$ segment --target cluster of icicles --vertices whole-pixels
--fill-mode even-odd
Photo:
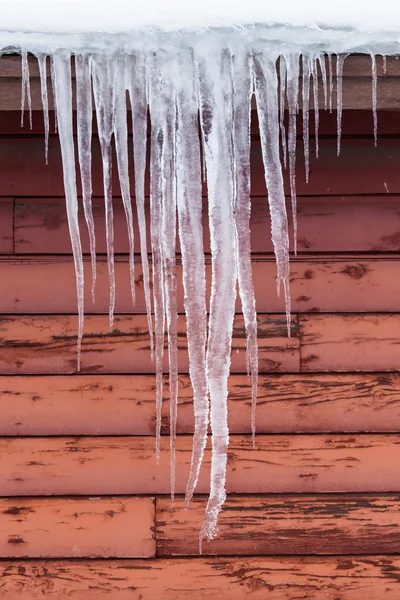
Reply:
[[[95,111],[102,158],[110,297],[109,318],[112,329],[115,297],[112,173],[112,140],[115,147],[121,194],[127,222],[132,305],[135,301],[133,220],[137,218],[150,344],[156,372],[156,452],[159,456],[162,402],[162,373],[165,323],[168,339],[170,414],[171,493],[173,499],[175,482],[175,451],[178,398],[178,329],[176,263],[176,244],[179,237],[182,265],[190,376],[193,389],[195,425],[190,473],[186,493],[186,507],[194,494],[211,423],[212,443],[210,494],[199,541],[216,535],[218,514],[224,502],[228,443],[227,405],[232,335],[237,291],[240,297],[246,332],[247,367],[251,382],[252,407],[251,424],[254,444],[258,368],[257,323],[250,254],[250,121],[252,100],[255,95],[277,267],[277,285],[284,288],[288,329],[290,335],[289,240],[282,169],[288,165],[294,226],[294,248],[296,252],[296,118],[302,106],[306,180],[309,172],[309,112],[311,88],[315,110],[315,137],[318,156],[318,82],[322,82],[325,107],[332,110],[333,80],[337,80],[338,153],[340,148],[343,56],[290,53],[209,48],[205,47],[153,52],[137,51],[128,55],[74,54],[76,82],[77,146],[84,213],[89,233],[92,268],[92,296],[96,286],[96,250],[92,205],[91,152],[93,111]],[[78,215],[71,70],[71,53],[56,52],[50,57],[51,75],[62,156],[67,213],[76,273],[79,321],[78,344],[78,369],[84,324],[84,274]],[[208,319],[202,225],[202,177],[207,186],[212,265],[212,280]],[[145,182],[148,112],[150,116],[150,193],[151,271],[148,264],[145,211]],[[49,128],[47,85],[47,55],[37,55],[39,65],[47,151]],[[29,71],[26,47],[22,49],[22,108],[30,102]],[[127,113],[130,108],[132,118],[135,190],[131,187],[129,174]],[[376,140],[376,59],[372,54],[372,101]],[[135,196],[136,216],[132,208],[132,192]],[[284,108],[289,112],[285,131]]]

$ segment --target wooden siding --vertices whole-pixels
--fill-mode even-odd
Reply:
[[[203,545],[204,557],[199,557],[198,538],[209,485],[210,447],[190,511],[183,511],[183,496],[190,463],[193,426],[192,393],[188,372],[184,318],[180,320],[179,355],[180,370],[177,457],[177,495],[173,509],[169,497],[169,410],[167,374],[165,378],[160,463],[155,460],[155,377],[149,353],[139,253],[136,266],[137,305],[132,309],[128,284],[127,235],[118,182],[114,180],[117,296],[114,330],[108,328],[108,278],[106,265],[100,155],[96,138],[93,145],[95,216],[99,250],[97,297],[93,305],[87,292],[81,374],[76,373],[76,298],[72,256],[65,213],[58,137],[51,135],[49,166],[45,166],[42,116],[34,112],[33,130],[19,128],[20,62],[13,57],[0,60],[0,321],[0,577],[0,592],[7,600],[96,600],[103,595],[111,600],[262,600],[362,600],[397,600],[400,596],[400,490],[398,474],[400,467],[400,120],[400,61],[388,60],[386,76],[378,59],[379,144],[374,148],[370,110],[371,102],[370,57],[351,57],[345,62],[342,154],[336,158],[336,116],[321,112],[321,158],[315,159],[313,139],[310,184],[305,183],[301,149],[297,159],[299,252],[291,263],[292,337],[287,339],[283,300],[275,296],[276,271],[270,239],[270,223],[257,128],[253,120],[252,246],[259,329],[260,369],[256,449],[252,448],[250,428],[251,391],[245,371],[245,339],[238,301],[233,345],[229,403],[228,499],[221,514],[219,538]],[[91,280],[87,238],[81,214],[86,280]],[[33,106],[39,110],[37,71],[32,67]],[[178,289],[178,308],[183,313],[183,291]],[[209,251],[208,229],[205,225],[205,248]],[[210,283],[210,261],[207,255],[207,279]]]

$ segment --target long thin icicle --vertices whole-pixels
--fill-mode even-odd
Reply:
[[[129,170],[128,147],[127,113],[126,92],[128,86],[127,69],[126,59],[122,57],[117,57],[111,65],[114,81],[113,80],[114,89],[114,108],[113,125],[120,186],[125,215],[127,226],[129,249],[129,261],[130,283],[132,303],[135,306],[135,276],[134,253],[134,239],[133,216],[130,187]]]
[[[24,115],[26,100],[28,105],[29,117],[30,129],[32,129],[32,104],[31,100],[30,79],[29,65],[27,51],[25,47],[21,47],[22,67],[22,83],[21,106],[21,127],[23,127],[24,121]]]
[[[182,52],[180,58],[180,77],[177,81],[177,110],[176,151],[177,199],[179,234],[183,271],[184,303],[186,318],[190,376],[193,388],[193,398],[195,421],[190,472],[186,490],[185,507],[187,508],[192,497],[197,483],[206,445],[209,420],[208,388],[206,374],[206,351],[207,327],[205,269],[203,242],[202,211],[202,192],[200,146],[198,127],[198,97],[194,77],[194,60],[192,52]]]
[[[232,138],[232,96],[231,55],[229,50],[212,51],[209,47],[197,56],[199,72],[200,98],[201,102],[200,113],[204,135],[204,146],[206,163],[212,264],[212,276],[208,343],[206,361],[207,375],[211,407],[212,452],[211,465],[210,493],[204,521],[200,534],[200,551],[202,542],[205,538],[211,539],[216,535],[218,515],[226,497],[225,486],[226,478],[227,450],[229,439],[227,412],[228,380],[235,308],[237,275],[234,212],[234,162]]]
[[[309,96],[311,72],[311,59],[307,54],[303,54],[302,59],[302,104],[303,126],[303,139],[306,183],[308,183],[309,173]]]
[[[255,298],[252,274],[251,252],[250,221],[251,206],[250,197],[250,125],[252,86],[250,55],[245,51],[238,51],[233,58],[233,97],[234,123],[233,142],[235,177],[235,192],[234,205],[239,293],[241,300],[246,333],[246,349],[248,370],[251,380],[252,389],[251,418],[252,441],[255,446],[256,422],[256,408],[258,379],[257,314],[256,316]],[[282,142],[286,151],[286,141],[284,125],[282,115],[284,111],[284,100],[282,103],[282,88],[284,95],[285,88],[286,68],[281,66],[281,100],[280,109]],[[287,66],[282,56],[279,64]]]
[[[91,172],[92,162],[92,152],[91,148],[92,138],[92,115],[93,111],[92,102],[92,89],[91,82],[90,61],[88,57],[83,55],[75,55],[77,114],[77,128],[78,150],[81,180],[84,214],[88,230],[91,259],[92,275],[92,284],[91,288],[92,302],[95,302],[96,272],[96,245],[92,201],[92,176]]]
[[[45,160],[46,166],[48,163],[48,157],[49,135],[49,110],[48,99],[47,76],[47,56],[43,54],[38,54],[37,57],[39,69],[40,78],[41,94],[43,113],[45,136]]]
[[[299,96],[299,56],[294,54],[289,54],[285,56],[287,76],[287,98],[289,118],[288,135],[288,145],[289,167],[290,185],[291,199],[292,215],[294,234],[294,253],[297,254],[297,208],[296,185],[296,173],[295,169],[296,161],[297,129],[298,98]]]
[[[136,52],[133,56],[127,75],[128,79],[128,89],[132,112],[133,148],[134,160],[136,208],[139,231],[141,260],[145,301],[149,334],[151,355],[154,359],[153,327],[152,323],[149,266],[148,260],[145,206],[145,180],[147,137],[147,80],[145,56],[140,52]]]
[[[290,301],[289,278],[289,249],[288,226],[282,172],[279,153],[279,129],[277,77],[275,60],[266,53],[259,53],[254,58],[254,69],[255,91],[258,117],[260,125],[260,135],[265,175],[271,218],[272,238],[277,264],[277,285],[279,294],[281,282],[284,286],[288,334],[290,337]]]
[[[101,149],[103,168],[103,178],[105,209],[106,237],[108,268],[110,287],[109,315],[110,329],[112,329],[113,325],[115,302],[115,280],[114,257],[114,237],[113,214],[112,183],[112,166],[111,143],[113,131],[114,103],[114,95],[113,76],[111,62],[111,58],[100,56],[91,56],[91,66],[98,132]]]
[[[81,352],[81,344],[83,335],[84,313],[84,278],[83,261],[78,218],[78,206],[76,182],[74,142],[73,135],[72,105],[71,70],[71,58],[68,52],[53,56],[54,80],[54,89],[63,167],[64,184],[68,222],[75,267],[78,304],[78,360],[77,369],[80,370]]]
[[[373,115],[374,137],[374,145],[377,146],[377,134],[378,130],[377,117],[377,74],[376,59],[375,55],[371,53],[372,82],[372,107]]]
[[[285,118],[285,104],[286,82],[286,61],[282,55],[279,60],[279,82],[280,104],[280,127],[282,144],[283,156],[283,161],[285,170],[287,166],[287,145],[286,141]]]
[[[317,57],[313,57],[311,61],[312,74],[313,82],[313,102],[314,106],[315,128],[315,137],[316,159],[319,155],[319,102],[318,77],[318,66]]]
[[[340,155],[341,142],[342,126],[342,81],[343,69],[344,57],[341,55],[337,55],[336,60],[337,96],[337,155]]]

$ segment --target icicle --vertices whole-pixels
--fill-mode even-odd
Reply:
[[[54,96],[53,94],[53,96],[54,116],[54,129],[56,134],[57,132],[58,127],[57,120],[56,100]],[[54,66],[53,61],[51,61],[50,68],[51,80],[52,88],[53,92],[55,88],[55,81]]]
[[[77,369],[80,370],[81,344],[83,335],[84,313],[84,278],[83,261],[78,218],[78,206],[76,182],[75,159],[73,132],[72,105],[71,72],[71,56],[67,53],[53,55],[54,83],[54,92],[59,129],[59,134],[62,158],[64,184],[68,222],[75,267],[78,304],[78,360]]]
[[[256,312],[251,260],[250,217],[251,208],[250,197],[250,125],[252,85],[250,59],[248,54],[244,52],[237,52],[233,59],[233,76],[234,88],[233,92],[234,124],[233,140],[235,175],[235,197],[234,206],[236,237],[238,280],[246,333],[246,348],[248,368],[252,386],[251,426],[253,447],[255,443],[256,423],[256,408],[258,380],[257,317]],[[286,66],[285,59],[280,56],[281,124],[282,142],[286,150],[286,143],[283,120],[284,98],[282,99],[285,89]]]
[[[284,57],[280,55],[279,64],[279,68],[280,78],[279,82],[280,104],[280,125],[282,145],[283,155],[283,161],[285,170],[287,166],[287,150],[286,137],[284,116],[285,104],[286,82],[286,63]]]
[[[209,419],[209,408],[205,358],[207,333],[206,293],[202,219],[202,195],[200,149],[198,126],[198,100],[194,82],[194,62],[192,52],[181,52],[179,58],[179,67],[180,77],[177,81],[177,112],[176,151],[177,199],[179,234],[183,272],[184,302],[186,317],[190,376],[194,394],[193,398],[195,421],[190,472],[186,490],[185,507],[187,508],[197,483],[206,444]]]
[[[210,494],[206,510],[205,519],[200,532],[200,552],[203,539],[211,539],[216,535],[218,515],[226,497],[225,486],[226,476],[227,450],[229,439],[227,412],[228,380],[235,308],[237,275],[234,213],[234,162],[232,142],[232,85],[230,52],[226,50],[219,50],[208,47],[202,49],[196,57],[198,62],[201,106],[200,113],[204,135],[209,209],[209,221],[212,259],[212,273],[208,344],[206,360],[208,386],[210,391],[212,443]],[[278,153],[279,157],[279,123],[277,110],[276,114]]]
[[[32,129],[32,109],[31,98],[30,83],[29,64],[28,60],[27,51],[25,47],[21,47],[22,67],[22,83],[21,106],[21,127],[23,127],[24,119],[25,104],[27,99],[29,115],[30,129]]]
[[[113,212],[112,189],[112,172],[111,149],[111,141],[113,130],[113,111],[114,97],[113,79],[110,61],[111,59],[100,56],[91,56],[91,69],[93,80],[93,89],[95,102],[98,132],[101,149],[103,168],[103,175],[107,253],[109,279],[110,283],[110,293],[109,312],[110,330],[113,326],[115,300],[114,244]]]
[[[296,175],[295,171],[296,157],[297,129],[298,96],[299,94],[299,56],[296,54],[285,55],[287,76],[287,97],[289,117],[288,138],[289,171],[290,179],[291,202],[292,210],[292,216],[294,232],[294,253],[297,254],[297,210],[296,187]]]
[[[150,343],[151,356],[154,360],[153,328],[152,324],[149,267],[147,249],[147,238],[145,208],[145,191],[144,186],[145,180],[147,138],[147,107],[146,84],[147,86],[145,59],[142,53],[137,52],[133,57],[131,63],[132,67],[128,69],[128,88],[132,112],[133,145],[134,159],[135,185],[136,207],[139,230],[141,259],[145,300]]]
[[[159,82],[153,73],[148,73],[149,81],[149,103],[151,118],[151,142],[150,165],[150,219],[152,259],[153,298],[155,325],[155,359],[156,381],[156,460],[160,459],[160,444],[162,408],[163,366],[164,342],[165,301],[163,263],[162,224],[162,197],[163,193],[162,176],[162,157],[164,137],[161,125],[156,120],[156,114],[158,103]],[[151,111],[154,102],[154,113]]]
[[[76,86],[77,114],[77,127],[78,151],[81,179],[83,202],[84,214],[88,230],[91,257],[92,277],[92,284],[91,288],[92,302],[95,302],[96,270],[96,249],[95,234],[92,201],[92,177],[91,172],[92,156],[91,152],[92,132],[92,95],[90,65],[88,56],[78,55],[75,58]]]
[[[374,145],[377,146],[377,76],[376,59],[375,55],[371,53],[372,83],[372,107],[373,115],[374,137]]]
[[[48,163],[48,157],[49,135],[49,110],[48,101],[47,78],[47,56],[43,54],[39,54],[37,57],[39,69],[41,89],[41,97],[43,110],[43,114],[45,134],[45,160],[46,166]]]
[[[317,159],[319,155],[319,141],[318,137],[319,129],[319,102],[318,79],[318,67],[317,58],[315,57],[310,60],[311,64],[311,70],[313,81],[313,102],[314,106],[315,128],[315,139],[316,155]]]
[[[324,54],[320,54],[317,58],[318,61],[320,66],[322,81],[323,86],[324,102],[324,109],[327,110],[328,104],[328,95],[327,76],[326,67],[325,56]]]
[[[383,74],[386,75],[387,71],[387,59],[386,55],[382,55],[383,70]]]
[[[279,155],[279,133],[277,80],[275,63],[266,53],[260,53],[254,57],[255,92],[260,129],[261,142],[266,182],[271,215],[272,237],[277,264],[277,279],[278,293],[282,281],[284,285],[288,334],[290,337],[290,311],[288,229],[282,172]]]
[[[305,175],[306,183],[308,183],[309,173],[309,94],[311,71],[311,60],[309,56],[303,54],[302,59],[302,104],[303,126],[303,143],[304,149],[305,171]]]
[[[328,63],[329,83],[329,109],[330,113],[332,113],[333,107],[333,74],[332,57],[331,53],[328,53]]]
[[[340,155],[341,138],[342,126],[342,80],[344,57],[338,54],[336,58],[336,66],[337,88],[337,155]]]
[[[127,226],[129,246],[129,255],[130,283],[132,300],[133,306],[135,303],[135,277],[134,254],[134,240],[133,217],[131,198],[129,174],[128,147],[127,113],[126,92],[128,85],[126,60],[123,57],[114,59],[111,65],[114,81],[114,112],[113,125],[120,186]]]

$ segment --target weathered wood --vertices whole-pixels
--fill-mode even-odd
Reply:
[[[385,139],[375,148],[372,139],[353,138],[343,140],[340,157],[337,158],[336,139],[326,138],[321,139],[319,160],[315,158],[315,149],[312,143],[310,148],[311,164],[311,173],[309,183],[305,184],[303,151],[299,145],[297,155],[297,195],[328,195],[373,194],[400,193],[400,180],[398,176],[398,165],[400,161],[400,147],[396,139]],[[61,159],[58,139],[54,136],[50,138],[49,153],[49,164],[45,166],[44,155],[44,139],[34,137],[4,137],[0,137],[0,173],[2,185],[1,195],[16,197],[45,197],[64,196]],[[265,196],[266,190],[260,145],[258,141],[254,140],[251,151],[252,181],[252,195]],[[99,143],[96,139],[93,143],[93,195],[102,197],[102,174]],[[114,161],[113,194],[120,195],[117,173]],[[284,172],[286,194],[290,195],[288,170]],[[148,180],[145,189],[149,191]],[[207,192],[204,186],[203,193]]]
[[[0,435],[155,435],[155,375],[85,375],[81,376],[0,376]],[[303,374],[295,375],[281,374],[259,375],[257,421],[257,433],[394,432],[400,431],[400,375],[392,373],[378,374]],[[229,429],[231,433],[250,433],[251,392],[248,378],[243,375],[231,375],[229,382]],[[180,375],[179,383],[178,433],[192,433],[194,426],[192,398],[193,393],[188,376]],[[169,434],[169,391],[166,377],[164,391],[162,434]]]
[[[39,557],[54,558],[58,557],[137,558],[155,557],[156,546],[153,532],[155,519],[154,498],[85,498],[81,499],[61,498],[50,499],[32,498],[0,499],[0,558],[23,557]]]
[[[266,493],[375,492],[398,492],[398,467],[400,463],[400,434],[343,434],[339,435],[288,435],[258,436],[256,450],[252,446],[251,436],[232,436],[228,450],[227,493]],[[0,481],[0,496],[64,495],[143,494],[147,495],[170,494],[169,457],[169,438],[161,438],[161,456],[158,465],[155,456],[155,437],[133,437],[35,438],[0,438],[0,451],[2,458],[2,477]],[[191,458],[192,437],[177,436],[176,493],[185,493]],[[207,493],[209,488],[210,449],[205,452],[204,462],[197,489],[197,493]]]
[[[400,363],[400,314],[389,314],[341,315],[328,314],[328,315],[300,315],[301,349],[301,371],[383,371],[398,370]]]
[[[355,256],[317,257],[312,255],[294,258],[291,262],[291,291],[293,312],[397,312],[400,308],[400,261],[390,255],[378,257]],[[4,314],[69,314],[77,312],[75,274],[72,256],[64,257],[41,256],[4,257],[0,258],[0,281],[7,281],[0,298],[0,312]],[[253,257],[252,271],[256,297],[257,308],[260,313],[285,313],[284,296],[278,297],[276,293],[276,266],[274,257],[270,255],[258,255]],[[136,305],[132,306],[127,257],[117,257],[115,263],[116,289],[116,311],[121,314],[145,314],[146,310],[143,287],[142,267],[140,263],[135,267]],[[89,257],[85,261],[85,308],[92,314],[107,314],[109,305],[109,281],[106,257],[100,256],[97,263],[97,283],[95,304],[91,299],[91,266]],[[177,293],[178,311],[184,312],[182,277],[182,266],[177,264]],[[211,266],[208,259],[206,270],[207,293],[209,298],[211,283]],[[242,312],[241,300],[237,296],[236,312]]]
[[[400,247],[400,196],[387,195],[381,196],[299,197],[297,206],[298,236],[298,252],[333,252],[398,251]],[[64,199],[60,198],[18,199],[15,205],[14,233],[15,237],[15,253],[20,254],[72,254]],[[253,253],[272,253],[273,249],[270,235],[271,225],[267,197],[253,197],[252,202],[251,225],[251,245]],[[121,199],[114,198],[114,215],[115,249],[116,253],[129,253],[126,221]],[[106,253],[104,204],[103,199],[93,198],[93,204],[98,254]],[[81,205],[80,216],[80,226],[84,253],[89,253],[89,244],[86,226]],[[203,216],[204,246],[206,252],[210,252],[207,206],[204,202]],[[287,204],[289,220],[291,245],[293,238],[293,230],[289,198]],[[136,252],[139,252],[139,235],[136,218],[134,224]],[[150,218],[148,202],[146,208],[148,223]],[[151,251],[150,240],[147,247]]]
[[[55,316],[41,316],[13,316],[0,318],[0,374],[63,374],[76,372],[76,337],[77,317],[65,315]],[[85,317],[85,333],[82,346],[81,373],[154,373],[154,364],[151,360],[147,319],[144,315],[128,316],[116,315],[113,328],[110,332],[108,316],[92,316]],[[287,338],[286,321],[283,315],[258,315],[259,352],[259,372],[276,371],[298,372],[299,368],[299,342],[296,315],[292,321],[292,338]],[[238,315],[235,319],[233,335],[231,362],[231,372],[246,372],[246,344],[243,318]],[[180,372],[188,372],[188,365],[185,317],[179,316],[178,331],[179,364]],[[168,371],[167,357],[165,355],[164,370]]]
[[[52,600],[97,600],[102,594],[114,600],[199,600],[241,600],[248,597],[252,600],[300,600],[360,600],[369,597],[379,600],[398,600],[400,589],[400,559],[395,556],[372,556],[363,558],[343,556],[333,557],[296,557],[245,558],[171,559],[98,561],[42,561],[38,562],[4,561],[0,564],[0,588],[6,600],[33,600],[45,598]]]
[[[2,198],[0,202],[0,252],[5,254],[14,252],[14,200],[11,198]]]
[[[243,496],[228,498],[218,518],[218,536],[212,541],[203,543],[202,554],[224,556],[228,555],[341,554],[365,555],[377,553],[399,553],[400,539],[398,532],[400,521],[400,497],[391,495],[341,495],[295,496],[275,495],[270,497]],[[207,498],[194,497],[189,510],[184,510],[184,498],[177,498],[172,509],[170,499],[159,497],[156,501],[157,556],[192,556],[199,553],[199,532],[204,519]]]

